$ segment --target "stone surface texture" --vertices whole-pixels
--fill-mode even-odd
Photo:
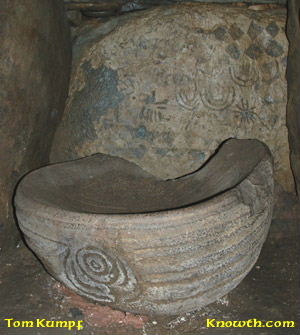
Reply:
[[[18,186],[15,201],[17,217],[27,243],[53,276],[80,295],[113,308],[140,314],[175,314],[192,311],[208,304],[223,296],[238,285],[255,264],[267,235],[272,216],[273,202],[273,172],[271,155],[266,146],[255,140],[238,140],[232,139],[225,142],[207,165],[192,174],[173,180],[160,180],[144,171],[133,163],[106,155],[96,155],[70,162],[51,165],[37,170],[26,176]]]
[[[300,3],[296,0],[291,0],[289,3],[289,16],[287,28],[288,39],[290,43],[289,47],[289,51],[287,75],[289,96],[287,116],[289,135],[289,139],[291,151],[291,162],[297,186],[298,194],[300,196],[300,93],[299,95],[300,87],[300,25],[299,21]]]
[[[217,320],[247,320],[253,318],[253,315],[259,315],[260,320],[294,320],[297,326],[300,322],[299,309],[299,253],[299,202],[293,194],[282,192],[282,188],[275,187],[274,211],[276,209],[267,239],[257,262],[245,279],[233,290],[229,294],[213,303],[197,311],[173,316],[153,316],[140,330],[129,327],[115,319],[115,324],[110,324],[107,328],[102,324],[100,329],[90,327],[87,321],[91,321],[92,315],[87,316],[87,312],[92,311],[97,307],[85,309],[83,304],[79,303],[63,290],[61,286],[47,274],[41,264],[22,242],[16,248],[4,251],[0,260],[0,279],[1,283],[0,298],[0,312],[1,316],[12,315],[17,320],[33,320],[39,316],[50,320],[53,316],[61,320],[84,320],[84,329],[73,333],[80,335],[90,335],[94,334],[109,335],[172,335],[176,334],[203,335],[208,335],[212,331],[206,327],[207,318],[210,314]],[[17,335],[15,328],[8,328],[3,321],[0,325],[0,333],[7,335]],[[273,335],[294,335],[297,328],[286,328],[283,334],[281,329],[271,331]],[[238,335],[253,335],[253,328],[244,327],[238,331]],[[33,335],[32,328],[24,328],[21,335]],[[237,335],[237,328],[229,328],[225,335]],[[70,330],[61,328],[58,335],[70,335]],[[41,335],[49,335],[50,328],[43,331],[40,327]],[[97,320],[101,317],[98,303],[98,312],[94,316]],[[103,309],[103,320],[110,319]],[[224,330],[220,329],[219,333],[224,335]],[[52,332],[57,335],[57,329]]]
[[[67,298],[69,303],[73,305],[77,310],[82,311],[85,320],[90,326],[103,329],[108,328],[117,325],[122,327],[127,326],[131,327],[135,329],[142,329],[145,325],[149,318],[145,316],[135,315],[129,312],[122,312],[111,308],[107,306],[103,306],[96,304],[90,302],[75,293],[60,283],[56,283],[55,289],[62,294]]]
[[[99,17],[112,16],[121,13],[147,9],[159,5],[167,5],[181,3],[217,3],[235,5],[240,7],[243,6],[249,6],[256,10],[260,10],[265,7],[270,8],[277,6],[286,6],[287,0],[254,0],[250,1],[232,0],[99,0],[95,1],[87,0],[64,0],[66,9],[71,11],[75,10],[80,11],[87,17]]]
[[[72,8],[82,6],[100,6],[103,4],[109,4],[107,3],[124,5],[131,5],[132,7],[140,5],[140,4],[145,5],[160,5],[180,3],[211,3],[209,2],[216,3],[226,3],[230,4],[234,3],[243,4],[241,3],[252,4],[275,4],[286,5],[288,0],[250,0],[252,1],[246,0],[91,0],[64,0],[66,6]]]
[[[60,0],[29,0],[25,1],[5,0],[1,2],[0,57],[0,155],[1,159],[0,166],[0,246],[7,245],[19,236],[12,213],[12,199],[14,187],[21,176],[33,169],[48,163],[49,151],[55,128],[63,110],[68,88],[71,59],[71,49],[69,41],[69,30],[65,18],[63,6]]]
[[[207,2],[220,3],[224,4],[229,3],[230,6],[245,7],[258,11],[262,10],[286,7],[286,0],[276,1],[271,0],[261,1],[253,1],[250,3],[246,1],[241,2],[229,0],[221,1],[203,1],[205,0],[197,1],[189,0],[185,1],[179,0],[132,0],[124,0],[122,1],[118,0],[110,1],[106,0],[92,1],[65,1],[65,6],[68,14],[69,22],[74,26],[78,26],[80,23],[77,18],[82,15],[86,21],[94,18],[101,19],[111,18],[120,14],[144,10],[158,6],[165,6],[178,3],[196,3]]]
[[[286,190],[292,190],[294,182],[290,168],[288,138],[286,123],[287,85],[285,77],[288,43],[285,34],[286,9],[254,11],[243,7],[198,4],[160,7],[139,13],[128,14],[84,31],[79,37],[74,48],[74,66],[67,106],[61,123],[56,134],[51,157],[52,162],[69,160],[99,152],[119,156],[134,162],[152,174],[165,179],[174,178],[192,171],[206,163],[222,141],[231,137],[242,138],[256,138],[266,143],[272,151],[275,161],[275,177]]]

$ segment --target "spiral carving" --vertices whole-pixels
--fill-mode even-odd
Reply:
[[[100,302],[108,302],[112,303],[116,301],[116,293],[121,292],[123,296],[127,294],[127,296],[135,290],[137,282],[133,273],[126,263],[121,261],[117,257],[107,253],[101,249],[94,247],[85,247],[71,252],[67,258],[65,264],[66,275],[68,279],[81,294],[91,298]]]

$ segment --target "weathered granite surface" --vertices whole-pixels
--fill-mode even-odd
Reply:
[[[56,134],[51,157],[52,161],[62,161],[101,152],[119,156],[133,161],[148,171],[162,178],[174,178],[192,171],[206,162],[221,142],[230,137],[260,139],[270,147],[275,161],[275,177],[286,190],[293,190],[293,180],[290,167],[286,118],[287,86],[285,77],[288,43],[285,34],[286,13],[284,9],[257,11],[242,8],[218,5],[198,5],[162,7],[121,17],[104,24],[96,25],[78,38],[75,48],[75,60],[68,102],[62,121]]]
[[[1,12],[0,47],[0,155],[1,159],[0,166],[0,246],[2,247],[19,235],[15,225],[12,210],[12,199],[14,187],[21,176],[33,169],[47,163],[49,156],[49,149],[57,123],[61,116],[66,98],[69,79],[71,51],[69,40],[69,30],[66,21],[62,2],[58,0],[29,0],[25,1],[11,0],[2,0],[0,7]]]
[[[289,52],[287,74],[289,98],[288,102],[287,117],[289,133],[289,139],[291,151],[291,162],[297,186],[298,195],[300,195],[300,92],[300,29],[299,16],[300,4],[298,0],[290,0],[289,4],[287,32],[288,38],[290,43],[289,48]]]

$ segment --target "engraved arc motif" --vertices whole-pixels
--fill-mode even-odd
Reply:
[[[271,83],[276,80],[280,77],[279,63],[277,59],[274,60],[261,65],[262,78],[262,82],[263,81],[267,83]]]
[[[224,110],[228,108],[234,103],[235,99],[235,91],[234,87],[230,86],[231,87],[223,87],[223,90],[221,98],[217,97],[213,94],[212,90],[206,89],[208,88],[203,88],[201,92],[201,99],[203,103],[203,105],[210,109],[218,111],[220,111]]]
[[[123,262],[115,256],[109,254],[103,250],[97,247],[87,247],[71,251],[65,262],[65,270],[68,279],[75,288],[82,294],[100,302],[107,302],[112,303],[116,301],[115,291],[120,291],[129,295],[135,291],[137,284],[136,279],[132,271],[125,262]]]
[[[198,87],[197,82],[195,77],[190,77],[184,74],[178,73],[176,75],[175,73],[174,78],[173,78],[176,90],[176,100],[179,105],[180,106],[185,109],[190,111],[194,111],[199,105],[200,103],[200,99],[198,91]]]
[[[197,71],[199,75],[210,79],[215,78],[219,78],[217,77],[223,76],[226,69],[227,61],[223,58],[225,57],[220,57],[218,54],[218,50],[216,46],[212,47],[211,49],[204,45],[203,44],[201,51],[202,55],[198,57],[196,64]]]
[[[79,249],[62,242],[51,239],[33,231],[25,226],[26,218],[22,211],[18,211],[18,219],[20,223],[20,227],[25,236],[28,245],[38,256],[49,271],[58,279],[65,282],[67,278],[67,285],[76,289],[83,295],[100,302],[116,302],[116,293],[120,292],[122,296],[122,300],[134,299],[139,292],[137,288],[137,281],[131,269],[126,263],[110,253],[106,252],[99,248],[91,246]]]
[[[242,60],[242,61],[230,66],[229,68],[229,72],[230,76],[234,83],[235,83],[240,86],[245,87],[249,87],[254,85],[259,79],[259,74],[254,63],[249,60],[245,59]]]

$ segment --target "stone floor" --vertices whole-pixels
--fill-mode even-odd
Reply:
[[[83,335],[120,334],[162,335],[191,334],[203,335],[228,334],[246,335],[264,334],[295,335],[300,333],[299,326],[295,328],[206,328],[206,319],[210,318],[218,320],[246,320],[255,318],[263,321],[292,320],[299,324],[300,319],[299,298],[299,218],[299,214],[296,197],[277,189],[274,216],[269,235],[256,265],[239,286],[226,296],[214,303],[198,311],[177,316],[169,317],[158,317],[140,318],[96,306],[69,292],[48,275],[41,265],[21,241],[10,251],[0,250],[0,335],[18,335],[79,334]],[[37,318],[45,318],[49,320],[84,320],[84,329],[71,331],[61,328],[7,328],[4,318],[13,318],[17,320],[33,320]]]

